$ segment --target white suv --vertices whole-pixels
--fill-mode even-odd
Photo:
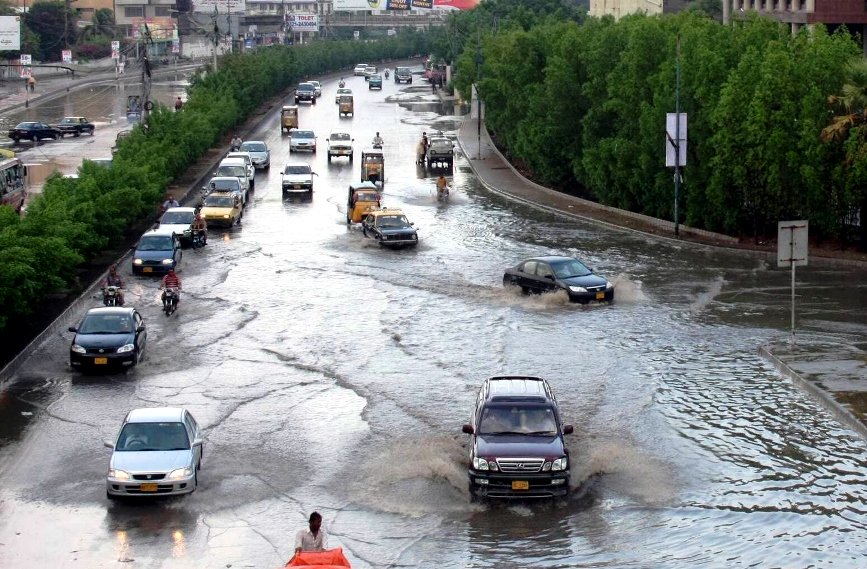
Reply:
[[[332,132],[327,140],[328,146],[327,155],[329,163],[333,157],[339,157],[343,156],[348,157],[350,163],[353,163],[353,156],[354,152],[353,145],[354,140],[349,133],[343,132]]]
[[[364,76],[365,74],[366,69],[368,65],[365,63],[360,63],[355,66],[354,71],[354,75],[357,76]]]

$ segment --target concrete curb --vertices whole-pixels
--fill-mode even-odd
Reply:
[[[758,350],[759,354],[771,363],[779,373],[788,378],[797,386],[809,394],[833,416],[836,420],[854,431],[867,441],[867,426],[847,409],[836,401],[832,396],[811,382],[805,379],[797,372],[787,364],[775,356],[768,345],[761,345]]]

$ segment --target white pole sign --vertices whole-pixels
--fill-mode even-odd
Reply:
[[[798,221],[790,221],[778,222],[778,248],[777,255],[778,267],[791,266],[791,335],[790,342],[794,344],[795,332],[795,266],[807,266],[808,256],[808,221],[803,219]]]
[[[666,167],[675,167],[675,142],[679,135],[679,163],[676,165],[682,167],[686,165],[687,135],[687,113],[679,113],[679,126],[678,123],[678,113],[666,113],[666,138],[665,142],[666,158]]]

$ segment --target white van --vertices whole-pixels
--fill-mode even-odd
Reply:
[[[241,183],[244,194],[243,202],[246,203],[247,199],[246,193],[254,190],[254,183],[253,179],[249,174],[247,164],[245,160],[241,158],[225,158],[220,163],[217,169],[212,175],[216,177],[237,177]]]

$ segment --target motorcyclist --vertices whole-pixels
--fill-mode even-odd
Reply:
[[[205,245],[207,241],[207,226],[205,220],[201,217],[201,213],[198,211],[196,211],[195,218],[191,226],[191,230],[193,234],[193,239],[197,234],[201,235],[202,245]]]
[[[123,281],[120,275],[118,274],[116,265],[112,265],[102,287],[104,303],[105,302],[106,288],[112,286],[118,287],[117,295],[118,297],[118,305],[122,306],[124,304],[123,291]]]
[[[384,142],[379,132],[375,132],[377,133],[373,139],[372,144],[374,148],[382,148]]]
[[[180,279],[179,278],[173,269],[169,269],[167,273],[163,278],[161,288],[163,291],[161,299],[164,307],[165,308],[167,300],[165,289],[176,289],[177,300],[177,304],[179,304],[180,292],[182,288]]]
[[[172,194],[168,194],[167,198],[162,204],[161,209],[161,213],[165,213],[168,210],[174,207],[180,207],[180,203],[176,200]]]
[[[388,79],[390,74],[390,71],[387,67],[384,71],[384,75],[386,79]]]
[[[437,194],[438,198],[448,195],[449,191],[448,181],[443,174],[440,174],[436,181]]]
[[[231,141],[230,145],[231,151],[237,151],[240,149],[242,142],[241,138],[236,134],[235,134]]]
[[[338,85],[340,89],[345,87],[345,83],[344,78],[341,77]]]

